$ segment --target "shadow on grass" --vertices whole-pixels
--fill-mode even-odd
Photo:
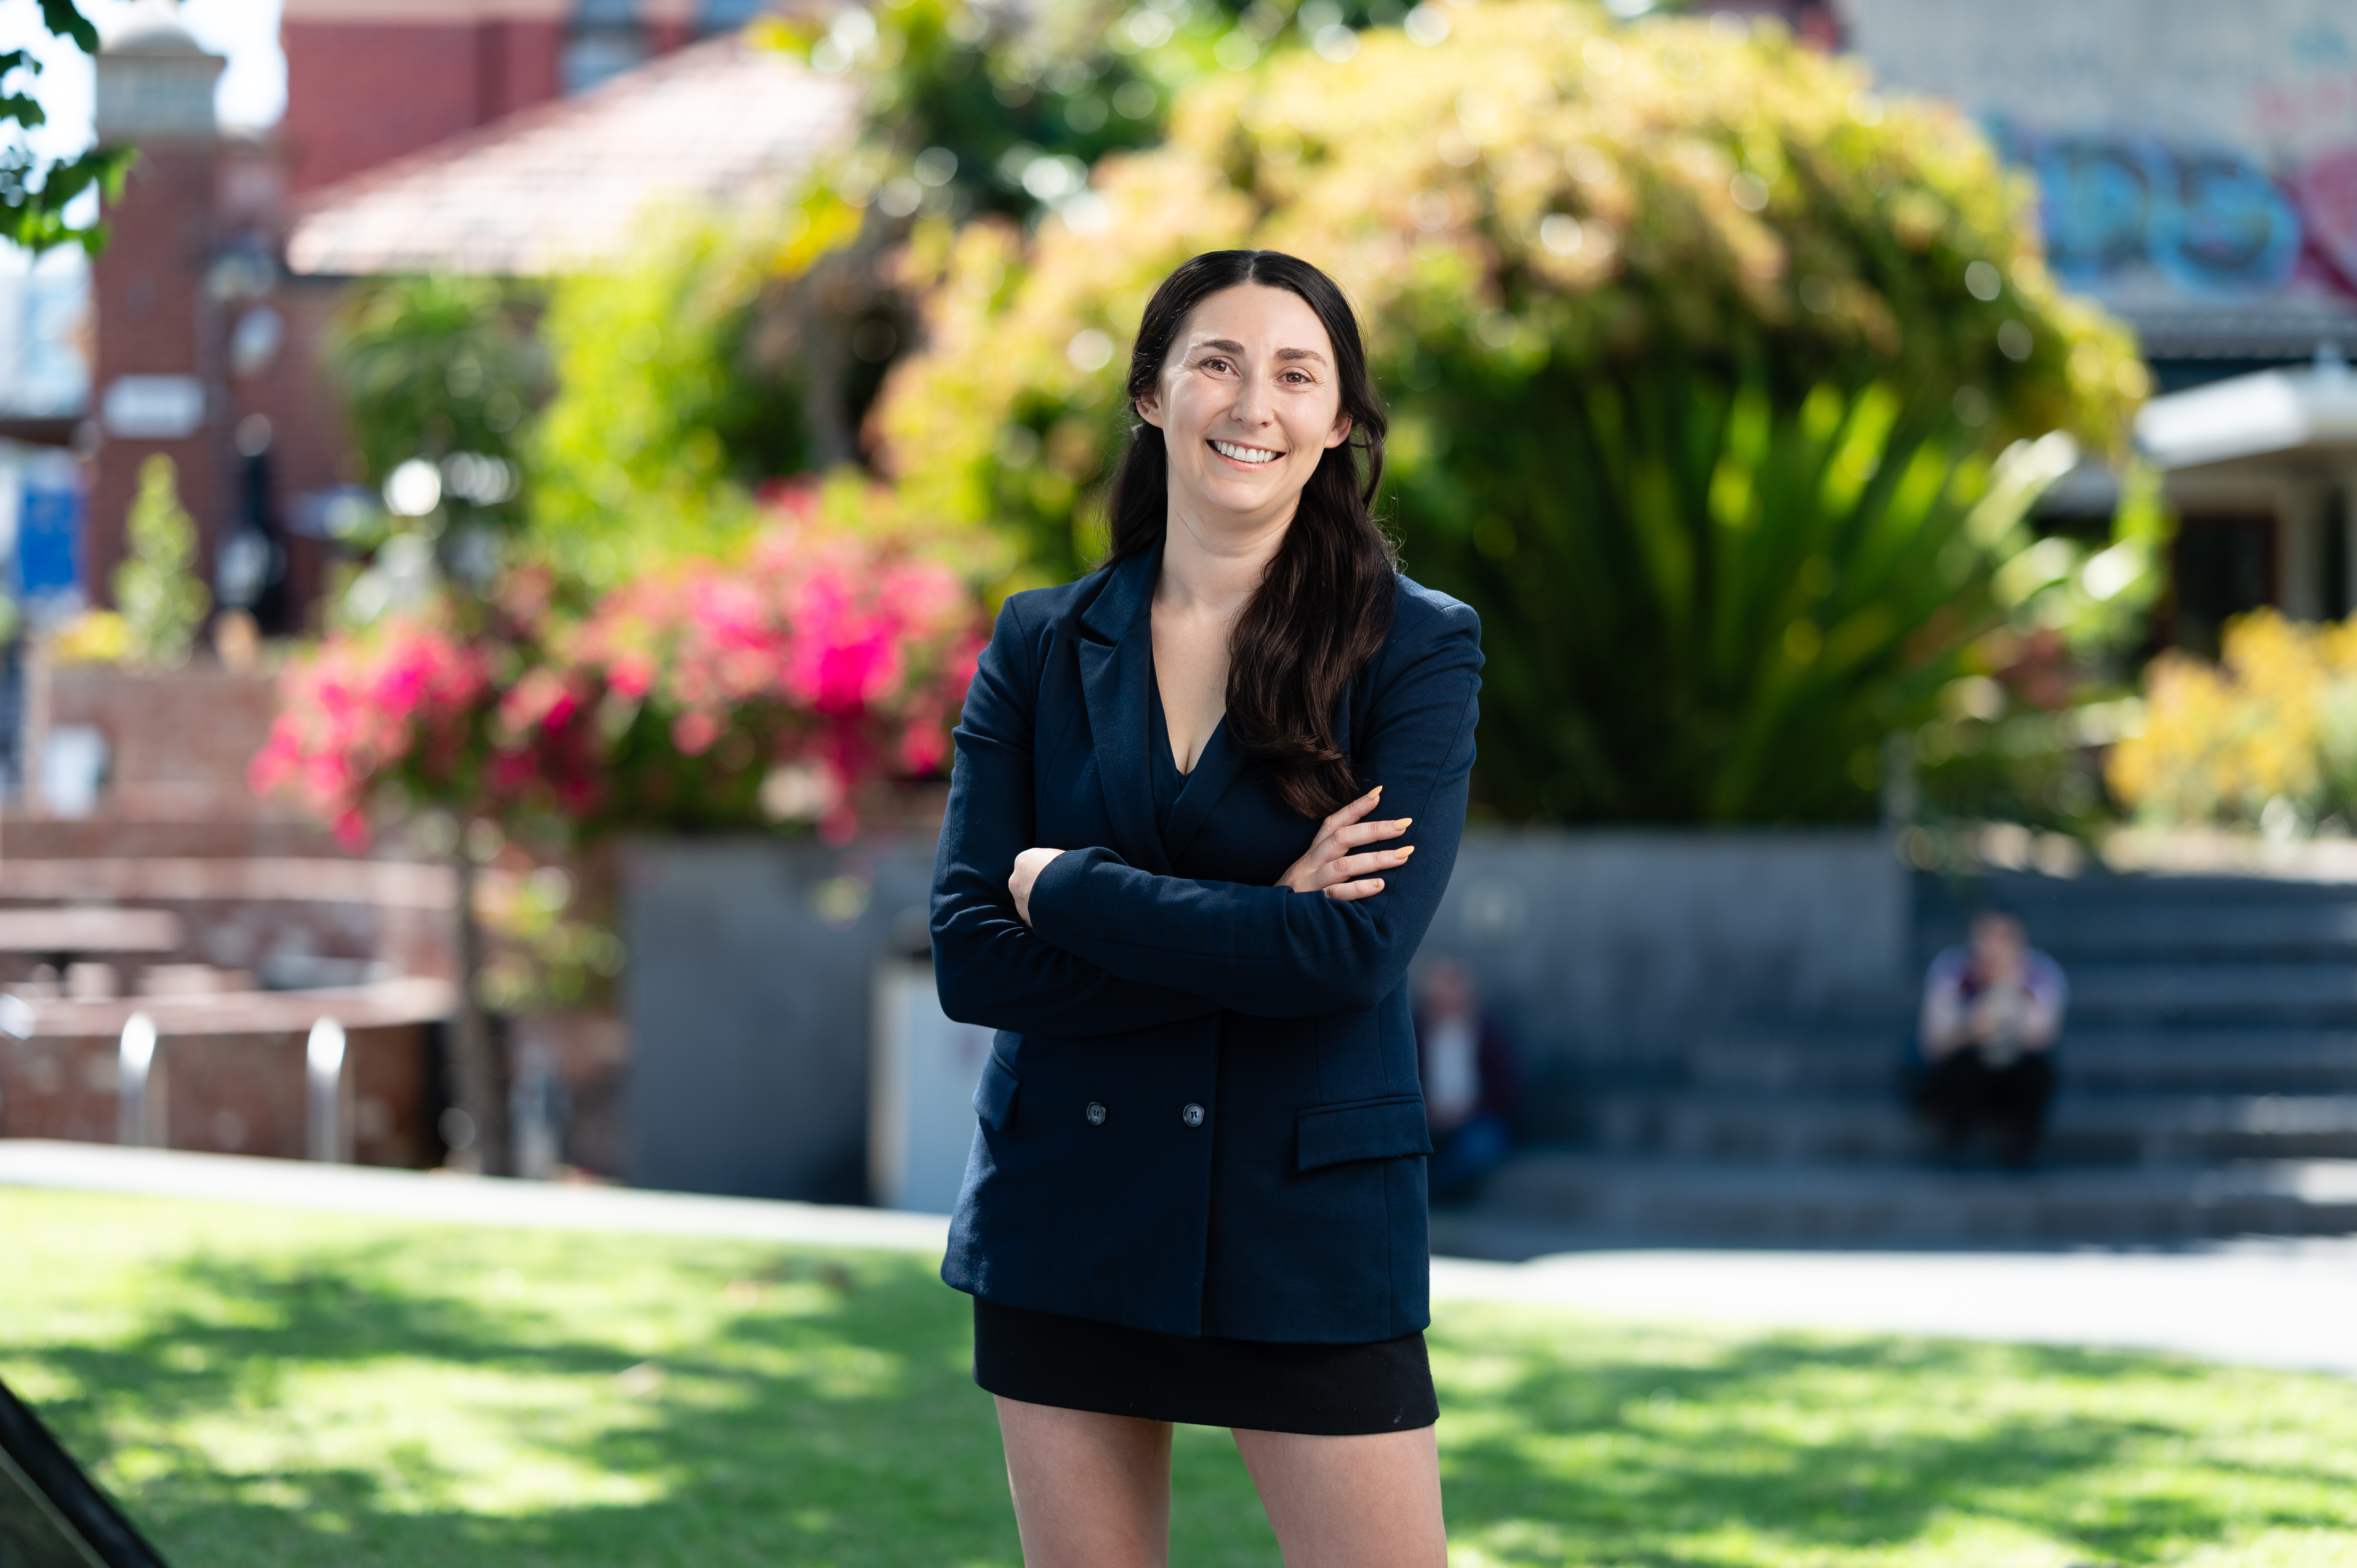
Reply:
[[[365,1564],[1012,1564],[1019,1561],[990,1402],[968,1380],[969,1308],[919,1259],[713,1241],[309,1223],[263,1240],[210,1217],[104,1269],[42,1243],[33,1266],[58,1271],[46,1336],[13,1332],[0,1352],[48,1382],[42,1413],[120,1496],[178,1568]],[[1434,1337],[1452,1535],[1497,1561],[1680,1568],[1877,1561],[1878,1543],[1917,1545],[1922,1562],[1976,1562],[1940,1547],[1963,1524],[2051,1540],[2083,1560],[2140,1564],[2271,1528],[2348,1530],[2357,1544],[2357,1390],[2330,1380],[2227,1371],[2158,1358],[1934,1342],[1684,1333],[1509,1309],[1450,1308]],[[1275,1550],[1226,1434],[1188,1430],[1177,1446],[1174,1563],[1275,1564]]]
[[[2273,1528],[2346,1530],[2357,1562],[2357,1516],[2348,1444],[2357,1438],[2357,1392],[2325,1380],[2338,1407],[2337,1433],[2290,1431],[2304,1456],[2272,1444],[2264,1467],[2235,1455],[2231,1434],[2262,1408],[2277,1374],[2233,1371],[2165,1358],[1943,1341],[1724,1336],[1706,1342],[1597,1325],[1594,1344],[1443,1336],[1437,1357],[1452,1436],[1445,1444],[1452,1537],[1501,1542],[1513,1561],[1609,1563],[1626,1568],[1700,1568],[1706,1563],[1868,1561],[1889,1547],[1942,1538],[1964,1520],[2056,1541],[2084,1561],[2142,1564]]]
[[[970,1382],[970,1305],[915,1258],[676,1240],[369,1229],[368,1238],[260,1256],[235,1245],[201,1251],[150,1267],[134,1287],[134,1332],[7,1349],[64,1391],[41,1402],[44,1417],[131,1509],[177,1568],[328,1564],[1015,1564],[1019,1559],[991,1402]],[[1276,1555],[1255,1498],[1225,1435],[1190,1434],[1176,1454],[1178,1562],[1274,1564]]]

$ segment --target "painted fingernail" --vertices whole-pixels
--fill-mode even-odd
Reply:
[[[1403,847],[1394,852],[1403,859],[1414,854],[1415,846],[1411,845]]]
[[[1413,823],[1413,818],[1404,818],[1395,820],[1395,826],[1403,830]]]

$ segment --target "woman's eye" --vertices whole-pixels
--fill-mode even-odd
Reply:
[[[1222,372],[1230,369],[1228,361],[1215,357],[1202,360],[1203,368],[1215,372]]]

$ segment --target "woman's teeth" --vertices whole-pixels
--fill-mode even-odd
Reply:
[[[1214,440],[1210,443],[1217,452],[1232,459],[1247,463],[1261,464],[1274,461],[1282,455],[1277,452]]]

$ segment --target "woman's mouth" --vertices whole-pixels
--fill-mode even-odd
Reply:
[[[1273,462],[1282,456],[1281,452],[1214,439],[1208,443],[1215,452],[1234,461],[1249,465],[1259,466]]]

